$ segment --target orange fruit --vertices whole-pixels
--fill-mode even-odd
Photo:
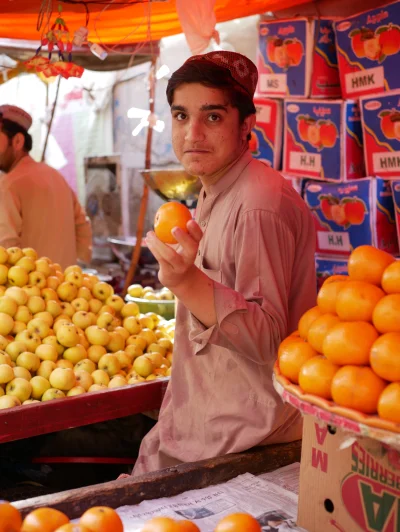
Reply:
[[[385,296],[384,292],[378,287],[368,283],[359,281],[348,281],[338,293],[336,301],[336,312],[340,319],[344,321],[372,321],[372,315],[375,307],[379,300]]]
[[[338,317],[333,314],[328,313],[324,314],[315,320],[309,329],[307,338],[309,343],[314,349],[320,353],[322,353],[323,346],[323,342],[326,335],[329,330],[340,321]]]
[[[200,532],[200,530],[197,525],[196,525],[190,521],[184,520],[186,521],[177,521],[177,531],[180,532]]]
[[[308,359],[301,367],[298,378],[301,389],[306,393],[314,394],[327,399],[331,399],[331,384],[333,377],[339,369],[339,366],[331,362],[321,355]]]
[[[374,414],[377,410],[377,406],[379,398],[387,383],[372,371],[371,367],[348,365],[340,368],[333,378],[331,388],[332,397],[334,402],[341,406],[353,409],[368,414]]]
[[[305,340],[307,339],[308,331],[311,325],[316,319],[322,315],[321,309],[317,305],[304,313],[302,317],[300,318],[298,326],[298,330],[300,337]]]
[[[58,528],[65,524],[69,523],[69,518],[64,513],[52,508],[44,507],[31,511],[25,518],[22,524],[21,532],[54,532]]]
[[[178,523],[174,520],[170,518],[166,517],[156,517],[145,523],[144,527],[141,530],[141,532],[179,532]]]
[[[174,244],[177,242],[171,232],[173,228],[178,227],[187,233],[187,224],[192,218],[191,214],[188,208],[179,202],[171,201],[163,204],[157,211],[155,217],[154,226],[155,234],[163,243]]]
[[[369,365],[370,349],[378,337],[378,333],[371,323],[360,321],[352,322],[339,322],[331,328],[325,337],[323,345],[323,355],[334,364],[345,365]]]
[[[381,418],[390,421],[397,423],[400,423],[400,382],[393,382],[388,385],[384,390],[381,395],[378,402],[378,413]]]
[[[90,532],[92,531],[88,528],[82,525],[74,523],[68,523],[55,530],[55,532]]]
[[[388,266],[385,270],[382,277],[381,284],[383,289],[387,294],[400,293],[400,261],[395,261]]]
[[[291,343],[296,342],[301,338],[293,335],[290,335],[282,341],[278,349],[278,360],[281,354],[284,350],[286,346],[287,345]]]
[[[337,295],[348,280],[343,280],[343,276],[334,276],[334,279],[330,278],[326,280],[318,292],[317,301],[318,306],[323,313],[336,313],[336,303]]]
[[[22,520],[19,512],[16,508],[6,501],[0,501],[0,532],[19,532],[21,528]]]
[[[234,513],[223,518],[217,525],[214,532],[261,532],[262,530],[260,525],[256,519],[250,515],[245,513]]]
[[[123,524],[119,516],[115,510],[111,508],[103,506],[96,507],[93,507],[87,510],[81,517],[79,521],[79,524],[83,525],[93,532],[123,532]]]
[[[348,272],[351,280],[367,282],[380,287],[383,274],[386,268],[395,260],[393,256],[372,246],[364,245],[356,248],[351,254],[348,261]]]
[[[345,281],[349,280],[349,276],[347,275],[333,275],[329,277],[323,282],[322,286],[340,281]]]
[[[390,294],[382,298],[376,305],[373,312],[372,320],[377,330],[382,333],[393,332],[400,332],[400,294]]]
[[[301,368],[304,363],[311,358],[317,355],[317,353],[310,345],[310,344],[301,339],[299,339],[295,342],[288,343],[282,350],[279,357],[279,368],[282,374],[292,382],[298,384],[298,376]]]
[[[384,334],[377,339],[372,346],[370,353],[370,363],[371,367],[377,375],[391,382],[400,381],[400,333],[395,332]]]

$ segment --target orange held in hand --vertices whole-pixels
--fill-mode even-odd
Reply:
[[[15,532],[19,532],[21,528],[22,519],[18,510],[13,506],[9,503],[5,501],[0,501],[0,531]]]
[[[176,227],[178,227],[187,233],[187,224],[192,218],[191,214],[188,208],[179,202],[172,201],[164,204],[159,208],[155,215],[154,228],[157,238],[163,242],[169,244],[178,243],[170,231]]]
[[[260,532],[262,531],[261,527],[256,519],[250,515],[245,513],[236,513],[227,516],[220,521],[216,527],[214,532]]]
[[[80,518],[79,524],[83,525],[88,528],[92,532],[123,532],[123,524],[119,516],[115,510],[111,508],[102,506],[100,507],[93,507],[87,510]]]
[[[64,513],[52,508],[44,507],[31,511],[25,518],[22,524],[21,532],[53,532],[65,524],[69,523],[69,518]]]

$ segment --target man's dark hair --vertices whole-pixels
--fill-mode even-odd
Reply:
[[[0,112],[0,128],[5,135],[11,140],[16,134],[21,133],[24,137],[24,144],[23,149],[28,152],[31,151],[33,143],[31,135],[20,125],[12,121],[7,119],[3,119]]]
[[[233,79],[228,69],[222,68],[211,62],[202,62],[192,61],[185,64],[172,74],[167,86],[166,93],[168,102],[171,107],[173,101],[174,91],[181,85],[187,83],[199,83],[208,87],[220,89],[225,91],[229,99],[231,106],[238,109],[240,122],[242,124],[247,117],[256,113],[256,111],[253,100],[249,94]],[[252,137],[249,133],[248,140]]]

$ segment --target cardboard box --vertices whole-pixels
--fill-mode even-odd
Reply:
[[[395,217],[396,221],[397,234],[399,243],[400,243],[400,175],[397,180],[391,180],[392,197],[393,197]]]
[[[343,105],[343,117],[342,121],[344,144],[344,175],[347,180],[361,178],[366,176],[365,168],[363,144],[363,137],[360,108],[358,102],[354,100],[346,100]]]
[[[315,259],[315,264],[317,280],[317,292],[319,290],[326,279],[334,275],[348,275],[348,257],[337,257],[327,256],[316,254]]]
[[[399,62],[400,58],[400,1],[393,3],[352,16],[334,23],[339,69],[343,98],[351,98],[400,88]]]
[[[283,98],[287,96],[307,98],[309,94],[310,88],[312,54],[313,44],[313,31],[314,25],[305,18],[298,18],[285,20],[261,22],[259,26],[259,45],[257,57],[257,65],[259,73],[259,80],[256,93],[261,96]]]
[[[400,90],[396,90],[371,97],[365,97],[360,99],[366,168],[367,175],[376,175],[386,178],[396,177],[400,175]],[[398,68],[400,70],[400,55]],[[398,76],[400,79],[400,71],[398,71]]]
[[[400,525],[400,452],[376,440],[359,436],[354,440],[354,433],[350,433],[326,424],[310,415],[304,417],[298,514],[298,525],[310,532],[338,531],[343,532],[398,532]]]
[[[282,132],[283,120],[282,103],[278,100],[263,98],[255,98],[254,102],[256,109],[256,125],[252,131],[251,135],[251,139],[249,143],[249,148],[253,156],[275,169],[279,169],[281,164],[282,146]]]
[[[341,98],[342,95],[339,74],[336,47],[336,41],[332,19],[322,18],[314,22],[315,40],[315,45],[313,53],[313,59],[310,98]]]

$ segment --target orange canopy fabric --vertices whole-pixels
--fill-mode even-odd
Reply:
[[[175,5],[175,0],[171,0],[163,2],[139,2],[132,0],[132,5],[126,5],[129,0],[109,0],[111,4],[108,8],[104,0],[98,4],[91,0],[87,0],[90,16],[88,27],[90,41],[108,44],[119,44],[136,43],[150,40],[158,40],[163,37],[182,32]],[[0,38],[31,40],[40,40],[41,32],[37,30],[38,16],[42,0],[0,0]],[[221,22],[251,15],[288,8],[305,2],[302,0],[216,0],[215,9],[217,21]],[[86,10],[82,4],[62,3],[63,9],[62,15],[71,32],[86,24]],[[57,14],[58,1],[53,1],[53,22]],[[189,2],[202,0],[186,0]],[[120,5],[123,1],[125,6]]]

